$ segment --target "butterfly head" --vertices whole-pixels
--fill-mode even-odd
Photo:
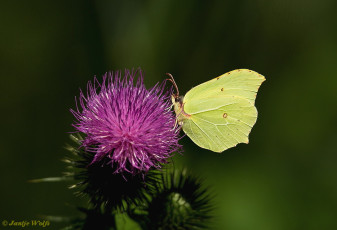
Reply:
[[[183,103],[183,96],[179,96],[175,94],[172,94],[171,97],[172,104],[175,104],[173,105],[177,104],[182,105]]]

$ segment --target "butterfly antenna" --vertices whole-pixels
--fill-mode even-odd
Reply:
[[[174,95],[175,99],[179,98],[179,90],[177,85],[172,75],[173,74],[167,73],[165,74],[167,75],[171,78],[165,79],[171,81],[174,86],[176,90],[177,94]],[[179,115],[176,115],[175,124],[173,128],[173,130],[176,129],[176,128],[178,124],[178,116],[181,114],[177,114]],[[173,107],[173,104],[172,105]]]
[[[177,97],[179,97],[179,91],[176,83],[172,75],[173,74],[167,73],[165,74],[167,75],[171,78],[167,79],[165,79],[171,81],[175,88],[177,93],[176,96]]]

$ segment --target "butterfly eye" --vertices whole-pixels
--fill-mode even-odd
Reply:
[[[175,97],[175,101],[176,103],[180,102],[180,98],[179,97]]]

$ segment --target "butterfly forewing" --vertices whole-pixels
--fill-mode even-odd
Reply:
[[[256,72],[246,69],[238,69],[224,74],[218,77],[206,82],[199,85],[191,89],[185,96],[184,101],[187,102],[193,100],[198,100],[202,98],[207,98],[215,95],[232,96],[241,97],[248,100],[254,105],[257,91],[260,86],[265,79],[264,77]]]

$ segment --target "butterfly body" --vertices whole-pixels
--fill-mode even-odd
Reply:
[[[177,118],[178,123],[189,138],[199,146],[206,149],[216,152],[222,152],[227,149],[235,146],[239,143],[248,143],[248,136],[257,118],[257,111],[255,105],[255,99],[259,87],[265,79],[263,76],[253,71],[245,69],[239,69],[224,74],[218,77],[197,86],[188,91],[184,97],[177,95],[172,95],[172,101]]]
[[[182,96],[172,95],[171,99],[174,106],[174,110],[177,116],[177,123],[182,126],[184,121],[184,120],[189,119],[190,115],[185,113],[184,108],[183,99],[184,97]]]

